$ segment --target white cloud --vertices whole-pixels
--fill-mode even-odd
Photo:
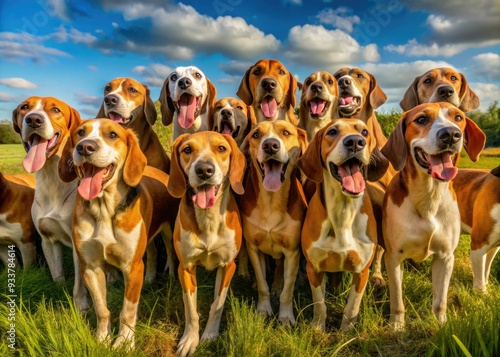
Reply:
[[[89,65],[88,68],[93,71],[98,71],[98,67],[94,65]]]
[[[8,93],[2,92],[0,92],[0,102],[13,102],[15,98],[14,96]]]
[[[473,71],[476,75],[482,77],[486,80],[493,81],[500,81],[500,55],[496,53],[485,53],[474,56],[472,59],[474,60],[475,64]],[[499,99],[500,97],[499,93],[497,93],[497,99]]]
[[[77,99],[78,104],[83,105],[88,105],[96,108],[100,108],[99,107],[103,99],[101,96],[92,96],[81,92],[77,92],[74,94]]]
[[[148,67],[144,66],[137,66],[132,68],[131,72],[138,74],[144,78],[144,83],[152,87],[161,87],[163,83],[166,78],[173,70],[171,67],[160,64],[154,63]]]
[[[68,11],[66,2],[63,0],[46,0],[46,5],[49,9],[49,11],[51,15],[59,18],[66,21],[70,21],[70,19],[68,15]]]
[[[98,40],[98,38],[91,34],[82,32],[73,27],[70,27],[69,33],[65,26],[61,25],[57,30],[57,32],[52,35],[57,41],[61,42],[65,42],[70,41],[76,44],[83,44],[89,46],[95,44]]]
[[[480,99],[481,104],[479,108],[481,110],[486,111],[491,104],[495,101],[499,101],[500,86],[495,84],[489,83],[473,82],[468,84]]]
[[[38,87],[35,84],[25,79],[21,78],[2,78],[4,79],[0,79],[0,84],[2,84],[8,87],[15,88],[33,89]]]
[[[329,8],[322,10],[316,17],[320,22],[321,24],[330,25],[334,27],[345,31],[349,33],[353,33],[353,26],[360,23],[360,19],[357,15],[349,16],[352,12],[352,10],[346,7],[340,7],[336,9]]]
[[[434,57],[442,56],[445,57],[450,57],[455,55],[465,50],[470,46],[466,44],[454,44],[440,45],[435,42],[431,44],[421,44],[415,39],[411,39],[404,45],[388,45],[383,48],[390,52],[395,52],[402,55],[412,56],[419,57],[423,56]]]

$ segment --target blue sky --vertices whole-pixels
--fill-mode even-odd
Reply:
[[[397,108],[404,92],[416,76],[434,67],[451,66],[465,74],[472,89],[479,95],[484,110],[495,100],[500,99],[500,3],[496,0],[469,1],[399,0],[388,1],[286,0],[203,0],[178,2],[171,0],[99,0],[81,1],[59,0],[18,0],[0,2],[0,120],[10,120],[12,111],[20,102],[32,95],[55,96],[76,108],[84,118],[94,117],[100,106],[104,84],[116,77],[132,77],[150,86],[153,100],[158,99],[161,85],[172,69],[178,66],[194,65],[200,68],[217,87],[217,97],[234,96],[245,70],[261,58],[278,58],[301,81],[314,71],[323,70],[334,72],[341,67],[360,67],[374,74],[389,100],[381,109],[386,111]]]

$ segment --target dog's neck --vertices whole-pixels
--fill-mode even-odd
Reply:
[[[44,206],[48,206],[47,202],[54,202],[54,207],[60,207],[70,200],[74,200],[75,196],[75,193],[78,183],[76,179],[69,183],[64,182],[59,179],[58,172],[58,164],[60,157],[59,151],[46,160],[46,161],[41,169],[35,173],[35,178],[37,183],[37,187],[35,190],[35,201],[42,202]]]

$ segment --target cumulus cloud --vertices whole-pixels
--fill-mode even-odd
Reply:
[[[362,62],[377,62],[380,58],[376,44],[370,44],[366,46],[361,46],[355,39],[345,32],[339,29],[329,30],[322,26],[310,25],[296,26],[290,29],[288,36],[288,43],[286,47],[285,56],[292,62],[317,69],[319,68],[332,71],[343,65]]]
[[[0,56],[7,60],[19,62],[23,62],[23,60],[29,60],[40,63],[41,62],[52,61],[58,57],[63,57],[70,58],[70,54],[55,48],[47,47],[42,44],[52,37],[50,35],[36,36],[26,33],[0,32]]]
[[[173,70],[171,67],[157,63],[153,63],[148,66],[138,66],[134,67],[131,71],[140,75],[143,79],[144,83],[151,87],[161,87],[166,78]]]
[[[383,48],[390,52],[394,52],[399,54],[403,54],[409,56],[422,57],[420,56],[436,57],[440,56],[447,57],[451,57],[467,49],[471,45],[465,44],[450,44],[440,45],[435,42],[427,45],[419,43],[416,39],[410,39],[406,44],[402,45],[388,45]]]
[[[68,32],[65,26],[61,25],[57,30],[58,31],[51,36],[59,42],[66,42],[70,41],[76,44],[83,44],[89,46],[91,46],[97,42],[98,38],[91,34],[82,32],[71,26]]]
[[[340,7],[336,9],[329,8],[322,10],[316,17],[321,24],[330,25],[334,27],[345,31],[349,33],[353,33],[353,26],[360,23],[360,19],[358,16],[354,15],[351,16],[353,10],[346,7]]]
[[[6,78],[0,79],[0,84],[2,84],[8,87],[15,88],[33,89],[38,87],[35,84],[25,79],[16,77],[14,78]]]
[[[0,92],[0,102],[13,102],[15,98],[14,96],[8,93],[2,92]]]
[[[472,69],[475,75],[482,77],[486,80],[491,81],[500,81],[500,55],[496,53],[486,53],[477,55],[472,58],[475,64],[474,68]],[[498,93],[497,94],[497,100],[498,98]]]
[[[489,83],[477,82],[473,82],[468,84],[480,99],[481,104],[479,108],[481,110],[486,111],[491,104],[495,101],[499,101],[500,86],[495,84]]]

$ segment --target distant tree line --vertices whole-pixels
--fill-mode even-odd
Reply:
[[[0,122],[0,144],[10,144],[21,143],[20,135],[16,133],[13,128],[11,122]]]

